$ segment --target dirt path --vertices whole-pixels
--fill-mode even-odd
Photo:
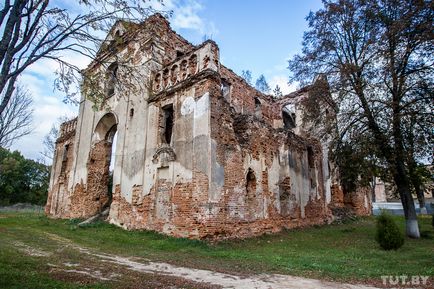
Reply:
[[[376,287],[338,283],[292,276],[276,274],[262,274],[247,276],[241,276],[233,274],[229,274],[206,270],[196,269],[172,265],[167,263],[150,261],[133,257],[124,257],[112,254],[101,253],[78,245],[67,239],[54,234],[46,233],[46,237],[60,246],[57,252],[67,249],[71,249],[79,253],[79,257],[80,263],[76,264],[65,263],[65,260],[59,260],[64,264],[49,264],[55,268],[65,273],[80,274],[84,276],[110,282],[110,280],[116,281],[120,281],[122,275],[141,274],[157,277],[184,280],[197,286],[207,288],[229,288],[264,289],[273,288],[297,289],[301,288],[308,289],[316,289],[320,288],[333,289],[371,289]],[[20,242],[16,242],[14,246],[21,251],[29,255],[39,257],[46,257],[52,254],[39,248],[34,248]],[[98,269],[107,268],[109,272],[103,273]]]
[[[299,277],[295,277],[286,275],[270,274],[265,274],[255,275],[248,277],[242,277],[235,275],[227,274],[206,270],[195,269],[170,265],[166,263],[152,262],[143,263],[119,256],[109,255],[93,254],[105,262],[111,262],[116,264],[125,266],[131,270],[147,273],[152,273],[168,275],[182,278],[197,282],[203,282],[228,288],[244,288],[249,289],[256,288],[260,289],[264,288],[292,288],[297,289],[301,288],[308,289],[328,288],[333,289],[351,289],[374,288],[360,285],[343,284]]]
[[[320,288],[333,289],[351,289],[376,288],[360,285],[345,284],[292,276],[276,274],[266,274],[252,275],[247,277],[205,270],[176,266],[167,263],[159,262],[153,262],[132,257],[128,258],[112,254],[105,254],[96,252],[90,249],[79,246],[67,239],[49,233],[49,238],[58,242],[64,246],[72,248],[88,256],[90,256],[98,262],[103,264],[120,266],[128,270],[141,273],[162,275],[180,278],[190,281],[204,283],[225,288],[242,288],[251,289],[256,288],[260,289],[264,288],[284,288],[289,289],[294,288],[316,289]]]

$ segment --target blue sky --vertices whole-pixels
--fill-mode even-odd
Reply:
[[[309,12],[318,10],[321,6],[321,0],[270,0],[266,1],[252,0],[247,1],[237,0],[164,0],[165,8],[174,11],[173,17],[169,20],[174,30],[194,44],[201,43],[205,35],[218,43],[220,50],[220,57],[223,64],[239,74],[243,70],[248,69],[252,71],[254,81],[260,74],[264,74],[272,89],[277,83],[285,94],[295,89],[287,85],[288,74],[287,61],[291,56],[300,51],[303,32],[308,28],[305,18]],[[21,151],[26,158],[40,159],[40,153],[43,149],[42,140],[59,117],[64,116],[76,116],[79,107],[62,103],[63,95],[53,90],[54,71],[56,70],[56,64],[49,61],[42,61],[30,67],[22,76],[20,81],[27,86],[33,96],[34,102],[34,130],[32,134],[23,138],[15,143],[11,148]],[[74,62],[84,69],[90,60],[74,58]]]

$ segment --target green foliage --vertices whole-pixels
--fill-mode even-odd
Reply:
[[[354,192],[357,188],[368,186],[374,176],[381,176],[379,167],[375,162],[375,158],[372,156],[373,148],[368,153],[368,146],[365,146],[365,142],[364,138],[359,138],[357,142],[348,142],[342,143],[333,151],[332,156],[339,168],[340,180],[344,190],[344,192]]]
[[[241,77],[250,85],[252,85],[252,74],[250,70],[242,70]]]
[[[434,275],[433,261],[432,238],[408,239],[400,251],[386,251],[381,249],[372,237],[375,233],[375,217],[362,218],[347,224],[322,226],[291,230],[285,230],[280,233],[241,240],[230,240],[214,243],[170,237],[150,231],[127,231],[113,225],[102,223],[87,228],[73,227],[69,221],[49,218],[32,213],[0,213],[0,288],[63,288],[58,285],[49,287],[47,282],[52,268],[47,263],[79,263],[89,268],[89,256],[78,251],[68,251],[67,247],[73,250],[73,246],[65,246],[65,242],[88,248],[94,252],[120,255],[126,257],[134,256],[140,258],[194,268],[225,271],[239,274],[274,273],[348,281],[381,280],[381,275]],[[39,250],[53,253],[48,257],[37,257],[27,256],[12,246],[18,242]],[[431,230],[431,216],[420,216],[421,232]],[[394,221],[403,227],[405,223],[403,216],[393,216]],[[26,261],[37,262],[41,265],[24,268]],[[68,279],[65,288],[73,288],[74,280]],[[35,286],[29,276],[36,280],[41,280],[41,286]],[[127,286],[123,285],[115,288],[135,288],[139,286]],[[91,289],[98,286],[88,284]],[[104,282],[105,288],[111,288]],[[80,222],[74,219],[73,223]]]
[[[276,85],[273,91],[274,96],[278,98],[283,96],[283,94],[279,85],[276,84]]]
[[[92,107],[95,111],[100,110],[104,102],[106,95],[103,87],[101,83],[101,79],[105,79],[102,73],[96,73],[92,74],[85,74],[83,77],[83,82],[81,88],[82,94],[86,96],[86,98],[94,103],[93,107]]]
[[[271,89],[265,78],[265,77],[262,73],[256,81],[255,85],[256,89],[257,89],[262,92],[266,94],[270,93]]]
[[[404,237],[398,227],[395,223],[392,217],[383,211],[377,218],[377,223],[376,240],[384,250],[396,250],[403,246],[404,242]]]
[[[42,205],[46,202],[49,178],[49,167],[41,163],[32,160],[26,159],[17,151],[12,152],[6,149],[0,147],[0,205],[8,205],[21,202]]]

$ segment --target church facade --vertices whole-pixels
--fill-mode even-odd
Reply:
[[[65,218],[86,218],[109,209],[108,221],[128,229],[142,229],[158,231],[173,236],[199,239],[240,238],[302,226],[327,223],[332,220],[331,206],[340,206],[344,202],[333,164],[328,159],[328,145],[305,130],[300,102],[309,95],[309,87],[277,99],[256,90],[220,62],[218,45],[210,40],[194,46],[173,31],[166,19],[156,13],[141,24],[121,22],[115,24],[95,59],[83,73],[82,97],[77,118],[62,124],[53,163],[46,213],[52,217]],[[369,193],[358,193],[349,202],[357,208],[360,215],[370,213]]]

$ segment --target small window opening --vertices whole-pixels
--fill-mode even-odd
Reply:
[[[249,169],[249,170],[246,177],[246,191],[248,200],[250,200],[252,198],[254,198],[256,190],[256,178],[253,170]]]
[[[134,115],[134,110],[132,107],[130,110],[130,115],[129,113],[130,117],[131,119]]]
[[[67,144],[64,146],[62,158],[61,173],[65,172],[66,171],[66,167],[68,159],[69,144]]]
[[[227,80],[223,79],[222,80],[221,85],[221,89],[223,97],[227,99],[229,98],[230,94],[230,84]]]
[[[179,58],[185,55],[184,54],[182,51],[178,50],[176,52],[176,58]]]
[[[259,100],[256,96],[254,100],[255,104],[255,115],[260,118],[261,116],[262,118],[262,109],[261,105],[262,105],[260,100]]]
[[[174,115],[173,105],[171,104],[164,107],[163,106],[162,113],[163,111],[162,118],[162,142],[168,144],[170,144],[172,136],[173,127]]]
[[[107,70],[106,79],[106,85],[107,95],[108,97],[112,96],[115,92],[115,86],[117,79],[118,70],[118,66],[117,63],[112,63]]]

